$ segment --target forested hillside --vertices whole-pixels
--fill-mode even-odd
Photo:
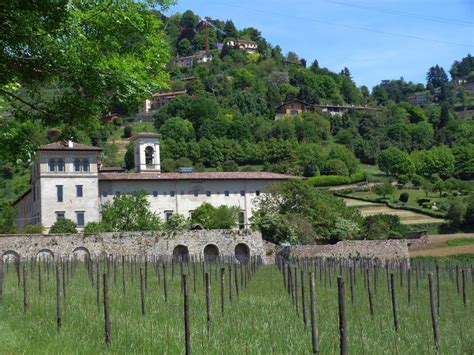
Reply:
[[[262,170],[306,176],[317,185],[334,184],[360,181],[370,177],[364,164],[376,165],[389,175],[419,185],[426,181],[434,183],[451,179],[469,180],[474,178],[474,59],[469,55],[453,63],[448,75],[444,69],[436,65],[427,69],[427,83],[407,83],[404,79],[384,80],[372,89],[356,85],[348,67],[334,72],[320,66],[316,60],[310,64],[293,52],[283,53],[279,45],[268,43],[257,28],[237,29],[231,20],[208,19],[208,43],[213,59],[205,64],[194,61],[191,67],[183,68],[174,63],[173,58],[193,55],[205,50],[205,29],[199,16],[189,11],[166,18],[158,12],[149,10],[144,17],[159,29],[159,37],[127,37],[125,24],[120,28],[121,36],[126,37],[127,49],[140,51],[148,65],[167,69],[158,75],[151,68],[132,62],[121,66],[111,59],[105,63],[90,60],[72,79],[76,80],[73,92],[81,95],[81,77],[90,64],[114,69],[113,84],[100,86],[97,93],[91,91],[82,95],[103,95],[103,100],[91,110],[86,100],[80,101],[81,107],[72,99],[64,85],[70,77],[62,77],[38,82],[33,93],[47,93],[54,98],[43,110],[55,109],[54,119],[38,116],[35,106],[21,105],[10,95],[2,95],[2,113],[0,197],[7,204],[27,189],[30,158],[35,147],[48,142],[48,130],[59,133],[52,139],[73,138],[78,141],[104,147],[103,161],[105,165],[132,166],[132,160],[124,156],[113,142],[139,130],[137,123],[144,116],[137,116],[139,104],[154,92],[187,91],[157,109],[148,127],[162,134],[162,163],[164,171],[175,171],[181,166],[192,166],[197,170]],[[349,110],[343,114],[330,115],[318,112],[308,112],[275,120],[275,113],[280,104],[297,98],[308,104],[350,105],[377,108],[379,111]],[[35,97],[13,78],[0,83],[21,98]],[[151,60],[142,45],[147,42],[154,49],[160,43],[167,42],[160,61]],[[227,44],[234,39],[255,41],[258,48],[254,54]],[[123,117],[112,123],[102,123],[96,118],[115,111]],[[414,95],[422,95],[426,100],[420,105],[412,104]],[[88,85],[98,85],[96,77],[89,77]],[[62,93],[61,100],[54,100],[56,90]],[[111,44],[106,33],[103,39],[104,45]],[[126,82],[120,82],[123,69]],[[62,109],[66,117],[58,118]]]

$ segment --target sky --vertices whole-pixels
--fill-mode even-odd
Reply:
[[[218,0],[214,1],[198,0],[178,0],[177,4],[168,11],[168,15],[190,9],[201,17],[209,17],[222,20],[231,19],[238,29],[249,27],[257,28],[272,45],[279,45],[285,53],[292,50],[310,64],[316,58],[321,66],[337,72],[347,66],[358,86],[365,85],[371,88],[382,80],[403,78],[408,81],[425,83],[426,72],[433,65],[440,64],[448,72],[453,62],[461,59],[469,53],[474,54],[474,0],[285,0]]]

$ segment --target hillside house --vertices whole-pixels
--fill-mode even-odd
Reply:
[[[213,55],[209,53],[201,52],[190,56],[178,57],[175,58],[174,63],[177,66],[181,68],[191,68],[194,66],[194,62],[201,63],[205,63],[213,60]]]
[[[310,111],[314,111],[313,110],[312,106],[304,101],[298,99],[294,99],[292,100],[284,103],[277,107],[276,110],[275,119],[279,119],[286,116],[295,116],[304,112]]]
[[[20,227],[30,224],[43,224],[47,230],[58,220],[64,218],[73,220],[81,230],[88,222],[96,222],[100,220],[100,209],[103,204],[112,201],[114,197],[140,190],[146,192],[153,212],[166,220],[176,213],[189,217],[193,211],[205,202],[217,207],[222,205],[239,208],[239,228],[245,228],[250,224],[256,204],[256,197],[261,195],[268,184],[289,180],[292,176],[265,172],[190,172],[186,170],[176,173],[162,173],[160,159],[160,135],[152,133],[139,133],[132,138],[135,148],[135,172],[127,172],[120,168],[101,168],[98,156],[102,149],[72,142],[57,142],[45,145],[38,150],[34,158],[30,189],[14,203],[17,213],[16,224]]]
[[[151,98],[146,100],[145,101],[141,111],[143,113],[147,113],[151,111],[155,110],[159,108],[175,98],[179,95],[184,94],[186,94],[187,90],[182,90],[180,91],[157,93],[153,94]]]
[[[250,40],[240,39],[227,39],[225,42],[228,46],[246,51],[248,53],[256,53],[258,49],[258,46],[256,42]]]
[[[413,94],[408,97],[408,102],[409,102],[414,105],[419,105],[421,106],[429,104],[432,100],[431,94],[428,90],[420,92],[417,92]]]

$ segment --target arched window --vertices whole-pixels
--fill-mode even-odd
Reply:
[[[59,172],[63,172],[64,170],[64,161],[61,159],[57,161],[57,165],[58,169]]]
[[[50,159],[48,163],[49,169],[50,172],[54,172],[55,170],[55,161],[54,159]]]
[[[86,159],[84,159],[82,163],[83,169],[84,173],[85,172],[89,171],[89,161]]]
[[[74,162],[74,171],[76,172],[80,172],[81,170],[81,161],[79,159],[75,159]]]
[[[145,162],[147,167],[153,167],[154,163],[153,164],[154,155],[154,151],[153,147],[149,146],[145,148]]]

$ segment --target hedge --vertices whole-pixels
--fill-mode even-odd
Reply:
[[[445,214],[441,212],[434,211],[417,208],[409,206],[402,206],[394,204],[382,198],[374,199],[357,196],[353,196],[349,194],[335,191],[334,194],[335,196],[348,198],[368,202],[377,203],[381,203],[386,205],[386,206],[394,209],[405,210],[422,214],[435,218],[446,218]]]
[[[334,186],[341,185],[346,185],[361,182],[366,180],[366,174],[363,172],[356,172],[350,176],[328,175],[324,175],[312,177],[308,179],[313,186],[318,187]]]

